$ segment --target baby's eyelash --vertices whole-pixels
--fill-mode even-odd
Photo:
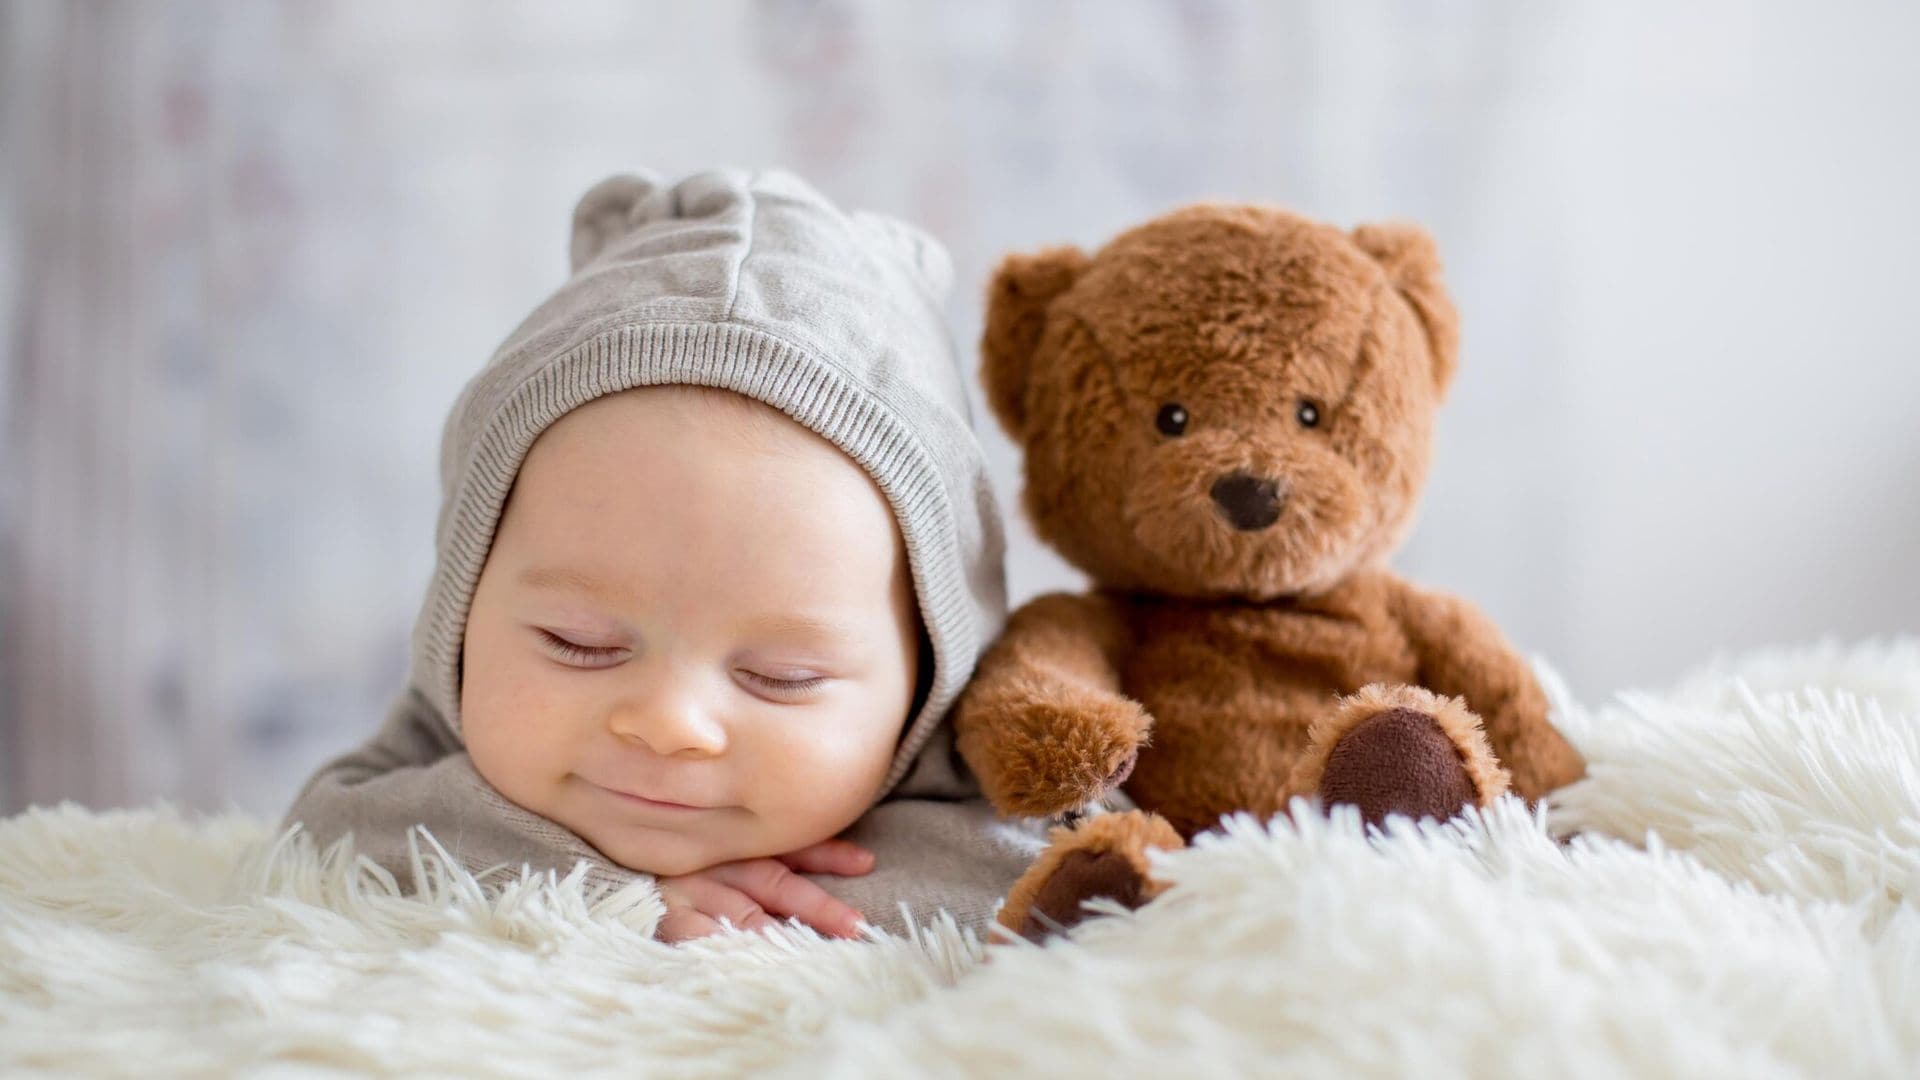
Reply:
[[[596,660],[623,651],[619,648],[583,646],[567,640],[541,627],[538,632],[550,649],[568,661],[581,662]]]
[[[801,680],[784,680],[774,679],[746,669],[740,669],[741,674],[750,681],[780,694],[802,694],[810,691],[827,681],[825,676],[816,676]]]

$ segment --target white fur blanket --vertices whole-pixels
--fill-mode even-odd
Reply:
[[[1538,818],[1511,801],[1466,821],[1365,837],[1351,815],[1304,825],[1246,820],[1161,864],[1178,887],[1138,912],[1087,921],[1066,941],[986,947],[942,925],[911,939],[831,943],[799,930],[666,947],[648,938],[660,908],[644,882],[604,898],[583,895],[580,879],[531,878],[498,892],[427,858],[437,884],[429,899],[397,899],[389,881],[299,843],[276,845],[266,823],[239,815],[187,822],[165,809],[98,814],[67,806],[0,821],[0,1070],[132,1075],[407,1073],[519,1076],[539,1074],[1156,1075],[1914,1076],[1920,1073],[1920,640],[1760,654],[1714,664],[1670,691],[1583,709],[1543,663],[1561,727],[1590,758],[1590,775]]]

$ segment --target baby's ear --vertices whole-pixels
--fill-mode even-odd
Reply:
[[[987,290],[985,327],[981,344],[983,358],[981,373],[987,399],[1007,433],[1017,441],[1023,438],[1026,422],[1025,396],[1031,365],[1052,301],[1071,287],[1092,261],[1078,247],[1063,245],[1028,254],[1013,254],[1002,259]]]
[[[1424,327],[1432,356],[1434,385],[1438,393],[1445,394],[1457,366],[1459,343],[1458,314],[1442,283],[1441,266],[1435,242],[1425,230],[1410,223],[1363,224],[1352,231],[1353,242],[1382,266],[1390,283],[1406,298]]]
[[[579,199],[573,212],[570,251],[570,271],[575,273],[604,250],[608,243],[631,229],[634,207],[661,186],[659,178],[649,173],[615,175],[596,184]]]

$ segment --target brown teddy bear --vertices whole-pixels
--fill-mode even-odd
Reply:
[[[1055,829],[1051,846],[1010,891],[999,921],[1031,938],[1079,921],[1082,899],[1104,895],[1135,907],[1165,887],[1148,876],[1147,847],[1176,847],[1232,810],[1272,816],[1297,795],[1353,805],[1374,824],[1390,813],[1446,818],[1512,788],[1531,802],[1583,775],[1584,760],[1548,722],[1545,694],[1494,624],[1463,600],[1402,581],[1384,563],[1410,530],[1429,464],[1433,417],[1457,365],[1457,320],[1430,237],[1413,225],[1367,225],[1348,233],[1271,206],[1202,204],[1173,212],[1122,233],[1091,257],[1070,245],[1004,259],[989,290],[981,372],[992,409],[1025,454],[1024,507],[1038,533],[1093,579],[1092,592],[1041,595],[1014,613],[956,708],[957,745],[1001,813],[1029,816],[1067,815],[1120,786],[1142,811],[1098,815]]]

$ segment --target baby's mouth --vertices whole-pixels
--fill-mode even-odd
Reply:
[[[606,786],[581,777],[585,783],[613,797],[634,805],[661,810],[683,812],[692,812],[719,809],[715,807],[655,798],[616,788]]]

